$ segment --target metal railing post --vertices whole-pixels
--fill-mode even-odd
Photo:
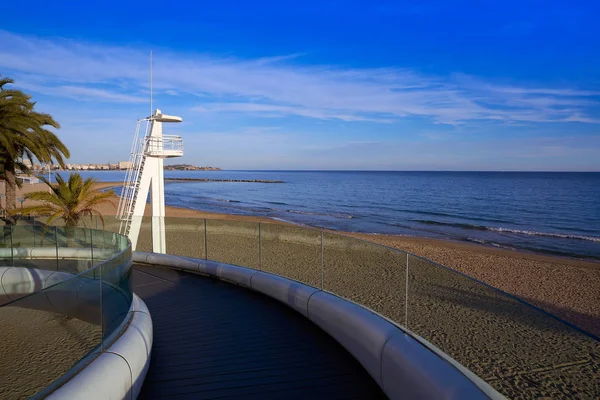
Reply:
[[[259,248],[259,270],[262,271],[262,249],[261,230],[261,224],[259,221],[258,226],[258,230]]]
[[[405,288],[405,327],[408,328],[408,302],[409,274],[409,255],[410,254],[406,253],[406,267]]]
[[[101,351],[104,351],[104,347],[105,343],[104,341],[105,331],[103,313],[104,315],[103,304],[103,287],[104,269],[107,263],[102,263],[99,267],[99,296],[100,321],[101,335]]]
[[[94,266],[94,259],[93,242],[93,234],[94,230],[92,229],[90,229],[90,241],[91,259],[91,268],[95,267]]]
[[[32,229],[33,233],[33,246],[36,247],[36,234],[35,236],[36,226],[35,217],[33,217]]]
[[[208,260],[208,256],[207,237],[207,221],[205,217],[204,222],[204,240],[205,260]]]
[[[14,266],[14,255],[13,236],[13,225],[9,225],[10,231],[10,236],[11,254],[11,266]]]
[[[321,243],[321,290],[325,289],[324,288],[324,233],[322,228],[321,231],[321,235],[320,239]]]
[[[58,272],[59,268],[59,260],[58,241],[58,231],[57,226],[54,227],[55,239],[56,258],[56,269]]]

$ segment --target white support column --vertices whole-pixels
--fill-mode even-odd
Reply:
[[[164,228],[164,217],[165,213],[164,208],[164,180],[163,176],[164,172],[163,167],[164,163],[162,158],[156,157],[147,158],[152,161],[148,169],[151,176],[151,208],[152,244],[153,252],[164,254],[166,253],[166,244]],[[158,118],[162,111],[157,109],[153,116],[150,134],[152,151],[160,154],[162,147],[162,121]]]
[[[142,173],[139,183],[139,187],[137,190],[136,202],[132,214],[132,220],[130,224],[129,234],[128,235],[132,244],[132,250],[135,251],[145,210],[148,198],[151,180],[150,174],[146,173]],[[152,159],[147,157],[145,166],[151,163]]]
[[[164,191],[164,181],[163,170],[164,161],[160,158],[152,158],[153,164],[152,168],[155,172],[152,177],[151,188],[152,227],[152,234],[153,252],[157,253],[166,254],[166,249],[165,226],[164,220],[165,214]]]

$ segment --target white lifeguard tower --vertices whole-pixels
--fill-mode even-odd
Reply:
[[[130,163],[125,178],[117,212],[117,217],[121,220],[120,233],[128,236],[132,244],[132,250],[136,249],[137,243],[149,193],[151,193],[151,210],[152,240],[153,252],[166,254],[166,248],[164,218],[165,214],[164,185],[164,158],[183,157],[183,142],[181,136],[169,135],[163,135],[162,123],[172,123],[183,122],[181,117],[163,114],[158,108],[150,117],[138,120],[130,157]],[[143,122],[146,123],[145,132],[142,138],[139,138],[140,128]]]

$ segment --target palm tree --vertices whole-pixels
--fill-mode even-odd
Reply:
[[[70,228],[78,226],[81,222],[84,224],[83,218],[89,216],[91,221],[93,216],[97,216],[104,226],[104,220],[101,213],[96,208],[102,204],[111,204],[115,207],[114,202],[109,198],[115,195],[113,190],[103,192],[92,188],[93,184],[96,183],[96,179],[92,178],[83,179],[80,174],[74,173],[69,175],[68,181],[65,181],[59,174],[55,174],[56,183],[53,184],[43,177],[39,178],[50,187],[51,191],[38,191],[29,193],[25,195],[25,199],[39,201],[43,203],[13,210],[13,214],[18,212],[24,215],[34,214],[48,216],[48,225],[53,223],[58,217],[64,221],[65,227]]]
[[[31,97],[18,90],[8,89],[5,86],[14,82],[11,78],[0,78],[0,180],[5,180],[6,210],[10,212],[16,207],[16,188],[21,185],[16,178],[16,171],[20,170],[24,173],[31,173],[30,169],[23,161],[27,158],[32,164],[36,158],[41,163],[51,163],[55,161],[64,168],[63,156],[67,158],[70,156],[68,149],[49,128],[60,128],[59,124],[49,114],[37,112],[34,108],[36,103],[31,101]],[[12,222],[9,218],[8,222]]]

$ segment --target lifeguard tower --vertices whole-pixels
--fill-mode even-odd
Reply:
[[[150,117],[138,120],[131,151],[130,162],[125,178],[117,212],[117,217],[121,220],[120,233],[129,237],[132,244],[132,250],[136,249],[137,243],[149,193],[150,193],[151,207],[152,240],[153,252],[165,254],[166,248],[164,218],[165,214],[164,185],[164,158],[183,157],[183,141],[180,136],[170,135],[163,135],[163,123],[178,123],[183,121],[181,117],[163,114],[159,108]],[[145,123],[145,132],[140,139],[140,131],[143,123]]]

